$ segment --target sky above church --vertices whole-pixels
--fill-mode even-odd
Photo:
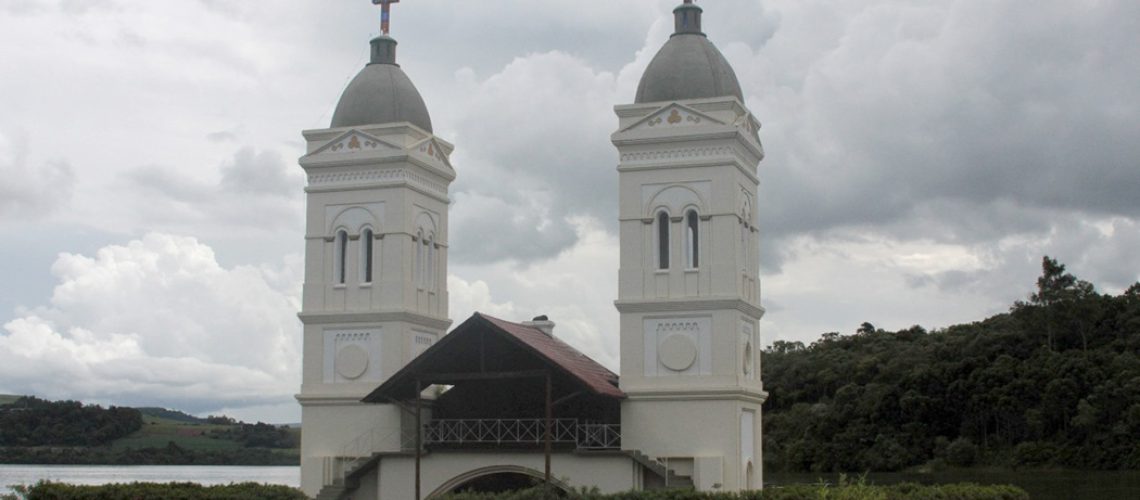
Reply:
[[[200,414],[223,412],[247,420],[299,422],[300,328],[304,178],[296,160],[304,150],[301,130],[327,127],[341,91],[367,60],[369,39],[380,31],[379,10],[366,0],[243,2],[220,0],[4,0],[0,10],[0,392],[139,406],[168,406]],[[759,206],[762,240],[763,340],[814,341],[824,332],[852,333],[864,320],[891,331],[918,324],[931,330],[1000,313],[1032,291],[1043,254],[1055,257],[1103,292],[1118,293],[1140,277],[1140,2],[1129,0],[930,0],[705,0],[704,30],[735,67],[749,107],[763,123]],[[616,196],[615,104],[631,102],[642,70],[672,31],[671,0],[405,0],[393,6],[392,35],[400,41],[399,60],[426,100],[437,134],[455,144],[449,287],[455,324],[477,311],[516,321],[547,313],[557,324],[556,334],[616,371],[618,355]]]

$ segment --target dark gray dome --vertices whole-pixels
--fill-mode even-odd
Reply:
[[[411,80],[395,62],[395,51],[396,41],[385,35],[372,40],[372,59],[348,85],[341,97],[331,123],[331,127],[340,127],[409,122],[427,131],[432,132],[431,119],[423,99]]]
[[[700,30],[700,19],[701,9],[695,5],[687,4],[677,7],[674,11],[676,19],[676,32],[654,57],[641,78],[635,99],[636,103],[733,96],[743,101],[743,95],[735,72],[721,53]]]

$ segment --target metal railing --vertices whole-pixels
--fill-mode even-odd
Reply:
[[[439,419],[430,421],[424,425],[424,444],[462,445],[467,444],[492,444],[497,445],[540,444],[545,442],[545,419]],[[552,443],[562,444],[571,443],[581,449],[609,449],[620,448],[620,424],[581,423],[576,419],[552,419],[551,438]]]
[[[620,449],[621,445],[621,441],[620,424],[615,424],[582,423],[578,427],[579,434],[577,444],[579,449]]]
[[[528,444],[539,445],[545,442],[545,418],[529,419],[444,419],[432,420],[423,424],[423,445],[515,445]],[[413,432],[403,432],[398,428],[373,428],[341,446],[333,457],[323,457],[323,485],[328,486],[338,481],[343,484],[347,476],[377,452],[382,450],[405,451],[415,450],[415,436]],[[563,445],[572,443],[576,449],[587,450],[619,449],[621,444],[620,425],[591,422],[581,422],[577,419],[553,419],[552,424],[552,443]]]

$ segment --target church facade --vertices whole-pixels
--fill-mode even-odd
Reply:
[[[447,274],[449,185],[457,176],[449,158],[454,146],[434,135],[426,103],[396,61],[396,41],[385,34],[371,41],[371,60],[344,91],[329,128],[303,132],[309,148],[299,162],[307,174],[306,264],[302,311],[304,354],[302,385],[302,489],[314,498],[425,498],[466,487],[546,480],[562,487],[596,486],[606,492],[690,485],[700,490],[729,491],[761,488],[761,405],[765,398],[759,367],[760,282],[756,207],[759,163],[763,158],[758,121],[747,108],[733,69],[701,30],[701,8],[688,1],[674,10],[675,31],[643,73],[634,103],[615,106],[619,126],[611,138],[618,153],[620,244],[619,294],[621,369],[617,375],[558,339],[549,318],[513,322],[476,313],[449,332]]]

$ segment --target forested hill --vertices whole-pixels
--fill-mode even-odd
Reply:
[[[33,397],[21,397],[4,404],[0,404],[0,447],[13,446],[102,446],[139,430],[143,425],[143,418],[137,409],[112,406],[106,409],[96,405],[85,405],[76,401],[48,401]]]
[[[1070,467],[1088,469],[1140,469],[1140,282],[1118,296],[1098,294],[1092,285],[1065,272],[1064,266],[1046,256],[1036,290],[1005,313],[977,322],[929,332],[918,326],[895,332],[885,331],[865,322],[854,335],[826,334],[812,344],[777,342],[763,354],[763,381],[770,395],[764,406],[764,459],[770,470],[809,471],[890,471],[926,464]]]
[[[263,423],[249,424],[224,416],[195,417],[179,411],[160,408],[132,408],[111,406],[85,405],[76,401],[50,401],[29,396],[0,399],[0,464],[225,465],[294,465],[298,463],[300,429]]]

